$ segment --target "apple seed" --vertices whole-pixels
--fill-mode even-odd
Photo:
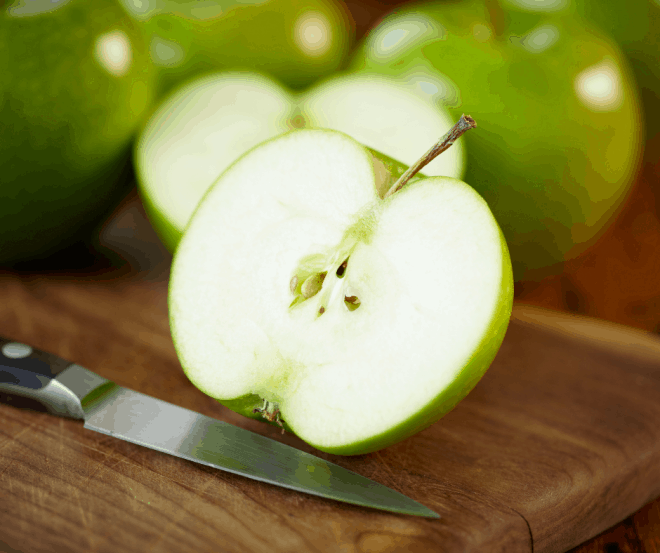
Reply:
[[[353,311],[355,310],[359,307],[361,303],[358,297],[353,295],[349,296],[345,296],[344,299],[345,304],[349,311]]]
[[[292,294],[295,294],[298,284],[298,280],[299,280],[297,275],[294,275],[291,280],[290,283],[290,289]]]
[[[301,287],[301,293],[304,298],[308,299],[314,296],[321,290],[325,277],[327,273],[316,273],[309,276],[303,283]]]

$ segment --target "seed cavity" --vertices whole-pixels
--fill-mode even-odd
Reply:
[[[291,280],[290,283],[290,290],[293,295],[294,293],[295,295],[299,280],[297,275],[294,275]]]
[[[345,296],[344,298],[344,302],[349,311],[355,311],[359,306],[360,308],[361,303],[358,297],[353,295],[349,296]]]
[[[336,276],[339,278],[343,278],[347,267],[348,261],[348,257],[338,268],[336,271]]]
[[[321,289],[325,278],[327,273],[319,273],[313,274],[306,278],[301,287],[301,293],[304,298],[308,299],[316,295]]]
[[[344,286],[339,284],[338,280],[334,280],[324,287],[324,283],[329,272],[311,268],[308,263],[308,267],[300,268],[290,281],[289,286],[293,299],[289,307],[293,308],[316,296],[316,316],[319,317],[325,313],[329,302],[332,303],[343,296],[346,307],[349,311],[354,311],[361,305],[360,299],[355,295],[341,293]],[[335,265],[335,272],[337,279],[343,279],[346,274],[349,258],[348,256],[339,266]]]
[[[318,294],[321,289],[328,272],[312,272],[304,271],[293,276],[289,284],[290,290],[294,297],[289,307],[291,308],[302,303]]]

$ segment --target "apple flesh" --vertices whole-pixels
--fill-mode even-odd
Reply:
[[[331,128],[348,134],[363,144],[409,165],[415,162],[420,153],[451,127],[452,121],[446,110],[437,107],[420,86],[404,84],[394,79],[376,76],[335,76],[298,95],[269,77],[249,72],[226,72],[198,78],[179,89],[159,107],[141,133],[134,156],[140,192],[151,222],[168,248],[174,250],[192,213],[206,191],[221,173],[243,154],[260,143],[295,128]],[[451,149],[427,166],[425,174],[461,177],[465,167],[465,154],[460,140]]]
[[[280,424],[320,450],[340,454],[359,454],[380,449],[418,432],[443,416],[472,389],[491,363],[504,337],[511,310],[513,285],[510,260],[505,240],[486,203],[468,184],[450,177],[419,177],[383,200],[383,166],[400,174],[401,166],[374,153],[343,133],[330,130],[295,130],[259,145],[234,163],[216,182],[197,209],[177,249],[173,263],[169,297],[171,331],[185,373],[198,388],[241,414]]]
[[[127,176],[133,137],[147,116],[153,98],[155,75],[140,35],[122,9],[112,0],[75,0],[55,2],[10,1],[0,6],[0,49],[3,53],[0,67],[0,147],[0,264],[7,265],[43,258],[78,240],[86,239],[132,184]]]
[[[461,2],[430,2],[413,4],[387,16],[370,32],[351,60],[350,69],[360,74],[378,74],[414,79],[420,71],[431,73],[438,82],[436,100],[446,106],[455,117],[466,111],[479,120],[479,132],[466,135],[465,142],[471,158],[464,178],[486,199],[500,224],[510,247],[516,280],[535,280],[560,270],[562,262],[579,254],[599,237],[626,198],[640,166],[642,150],[642,123],[638,93],[630,68],[615,43],[595,27],[574,17],[534,10],[525,13],[509,7],[523,2],[466,0]]]

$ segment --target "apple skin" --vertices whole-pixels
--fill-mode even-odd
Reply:
[[[503,233],[499,230],[500,245],[503,253],[502,260],[502,277],[496,304],[489,325],[473,355],[453,381],[439,394],[413,415],[396,426],[368,439],[337,447],[332,447],[306,440],[311,445],[321,451],[338,455],[361,455],[379,450],[399,442],[423,430],[439,420],[456,406],[478,383],[492,363],[504,339],[510,319],[513,302],[513,272],[508,247]],[[231,400],[217,399],[219,403],[239,414],[296,434],[296,428],[290,427],[284,419],[278,423],[266,420],[260,413],[254,411],[262,406],[262,399],[255,393]],[[406,171],[407,166],[370,148],[365,148],[374,160],[379,161],[385,168],[388,176],[376,184],[380,196]],[[405,187],[393,196],[404,194],[426,177],[419,173]],[[182,339],[177,330],[177,325],[170,322],[172,337],[177,350]],[[198,384],[182,360],[183,370],[190,380],[205,393],[210,393]],[[169,298],[171,314],[177,311],[174,305],[171,284]],[[464,186],[470,186],[463,182],[450,177],[442,177]],[[281,135],[271,140],[277,140],[285,135]]]
[[[640,167],[643,135],[638,92],[630,70],[618,47],[599,30],[569,15],[519,12],[505,9],[504,3],[470,1],[411,4],[382,21],[367,37],[350,62],[352,71],[399,76],[414,75],[419,68],[434,72],[447,83],[443,101],[455,117],[464,112],[473,116],[479,125],[479,133],[469,133],[464,137],[470,157],[465,179],[486,199],[498,220],[509,245],[516,280],[537,280],[560,270],[562,262],[579,254],[599,237],[624,200]],[[607,78],[614,74],[616,95],[600,106],[576,93],[578,85],[599,72]],[[398,39],[399,46],[380,41]]]
[[[155,71],[147,56],[140,34],[115,0],[71,0],[60,5],[48,4],[51,10],[29,15],[24,12],[45,4],[10,2],[0,9],[0,50],[4,52],[0,67],[0,134],[5,138],[0,145],[0,264],[9,265],[28,260],[41,259],[80,239],[85,239],[126,192],[130,184],[130,153],[133,136],[148,113],[153,97]]]
[[[149,37],[152,58],[160,70],[161,93],[166,93],[179,83],[196,75],[220,69],[249,69],[271,74],[293,89],[304,88],[319,78],[340,69],[346,62],[355,37],[350,15],[345,5],[335,0],[270,0],[263,2],[224,4],[210,0],[201,9],[199,0],[160,0],[147,4],[133,0],[122,0],[127,12],[137,20]],[[311,38],[317,42],[304,41],[305,30],[312,33]],[[322,37],[318,36],[318,29],[322,29]],[[148,6],[147,12],[142,6]]]
[[[181,230],[175,226],[172,222],[153,202],[150,195],[141,190],[140,198],[149,222],[155,231],[158,237],[169,252],[174,253],[178,244],[181,240],[182,234]],[[134,158],[137,156],[134,153]],[[138,188],[140,186],[138,181]]]

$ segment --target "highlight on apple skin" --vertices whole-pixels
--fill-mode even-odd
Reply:
[[[349,11],[343,2],[336,0],[252,0],[237,2],[221,2],[217,0],[120,0],[126,11],[139,25],[148,38],[150,56],[159,69],[160,93],[168,92],[185,81],[208,72],[223,70],[251,70],[269,74],[295,90],[309,86],[317,80],[341,69],[345,64],[354,43],[354,26]]]
[[[220,174],[245,152],[262,142],[295,128],[330,128],[347,133],[366,146],[410,165],[436,140],[452,126],[452,119],[447,110],[435,105],[422,83],[404,83],[392,77],[342,75],[332,76],[301,92],[295,93],[271,77],[248,71],[215,73],[191,80],[172,93],[158,108],[140,134],[133,154],[140,193],[150,220],[167,247],[173,252],[189,219],[203,195]],[[451,149],[431,163],[425,170],[426,174],[461,178],[465,170],[466,155],[461,138]]]
[[[511,312],[513,289],[511,263],[504,237],[485,201],[467,184],[451,177],[416,177],[397,192],[383,199],[383,167],[400,175],[406,168],[380,156],[337,130],[303,129],[282,134],[253,148],[222,174],[199,204],[175,253],[169,289],[170,324],[177,353],[188,378],[201,390],[241,414],[284,427],[320,450],[348,456],[381,449],[420,431],[447,413],[473,388],[490,365],[504,337]]]
[[[644,112],[646,140],[653,140],[660,132],[660,65],[658,61],[660,49],[660,3],[654,0],[637,0],[633,2],[604,2],[597,0],[577,0],[563,5],[563,11],[579,14],[609,34],[618,44],[629,61],[640,89]]]
[[[11,0],[0,7],[0,115],[0,265],[13,265],[22,261],[42,259],[77,241],[91,237],[94,229],[126,193],[131,184],[128,174],[133,137],[149,113],[154,96],[155,70],[146,53],[141,34],[114,0],[76,0],[48,2]]]

